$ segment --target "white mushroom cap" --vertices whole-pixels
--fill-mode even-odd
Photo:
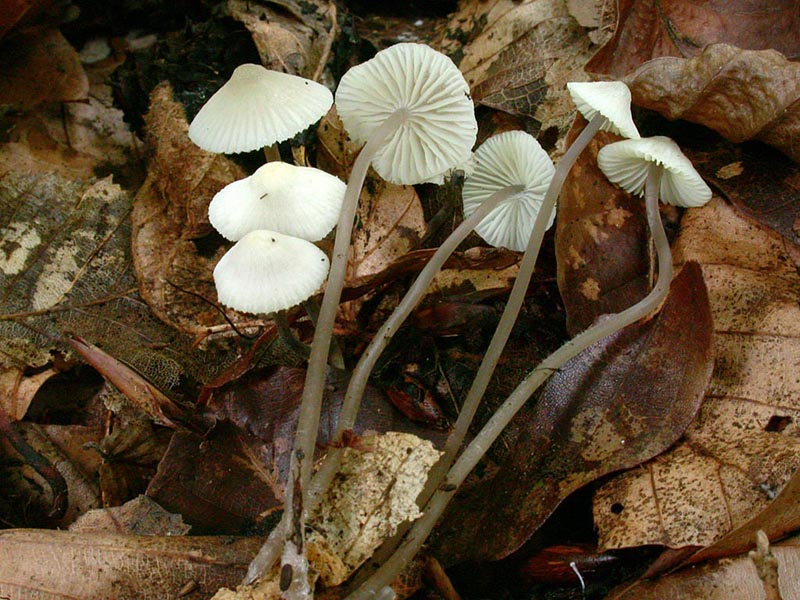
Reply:
[[[337,223],[346,187],[344,183],[336,177],[318,169],[296,166],[281,162],[271,162],[262,166],[250,176],[229,184],[214,196],[208,210],[210,223],[226,238],[233,241],[238,240],[251,231],[261,229],[270,230],[311,241],[321,240]]]
[[[577,108],[587,120],[591,120],[599,111],[608,121],[601,129],[632,139],[639,139],[640,135],[633,121],[630,108],[631,102],[631,94],[627,85],[619,80],[609,82],[567,82],[567,88]]]
[[[474,229],[486,242],[496,247],[505,247],[515,251],[524,251],[527,246],[535,220],[555,170],[553,163],[534,137],[521,131],[509,131],[491,137],[479,147],[475,153],[476,166],[472,174],[465,179],[462,195],[465,216],[469,216],[496,191],[511,185],[522,185],[525,189],[502,202]],[[547,227],[552,225],[555,214],[554,210]]]
[[[598,153],[598,165],[609,180],[631,193],[643,196],[649,165],[655,163],[663,168],[659,192],[659,198],[664,202],[681,207],[696,207],[704,205],[712,197],[712,192],[674,141],[664,135],[634,140],[625,140],[604,146]]]
[[[401,184],[413,184],[436,179],[449,170],[459,166],[467,160],[477,135],[477,125],[467,83],[455,64],[443,54],[423,44],[401,43],[380,51],[371,60],[351,68],[342,78],[336,94],[337,111],[347,131],[357,143],[366,142],[374,131],[397,109],[406,108],[409,114],[405,123],[384,144],[371,164],[385,180]]]
[[[292,75],[267,69],[257,64],[244,64],[237,67],[230,78],[204,105],[193,120],[189,128],[189,137],[195,144],[208,151],[222,153],[232,153],[256,150],[290,138],[307,128],[326,114],[332,104],[333,98],[330,90],[316,82]]]
[[[295,306],[312,295],[323,283],[327,275],[329,263],[327,256],[311,242],[270,231],[259,230],[248,233],[224,255],[215,268],[213,274],[219,301],[224,305],[239,311],[251,313],[269,313]]]

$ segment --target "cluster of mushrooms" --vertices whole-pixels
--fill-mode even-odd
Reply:
[[[551,372],[594,342],[656,311],[666,296],[672,276],[671,254],[658,211],[658,200],[685,207],[700,206],[710,199],[712,193],[674,142],[664,137],[641,138],[630,114],[630,92],[623,82],[570,83],[567,87],[577,107],[589,122],[555,167],[534,137],[519,130],[493,136],[472,153],[478,130],[467,83],[451,59],[423,44],[401,43],[377,53],[374,58],[349,70],[340,81],[335,100],[337,111],[351,139],[365,144],[353,166],[348,185],[321,170],[270,161],[249,177],[226,186],[209,205],[209,221],[226,238],[236,242],[213,272],[220,302],[236,310],[253,313],[276,313],[306,300],[327,280],[313,339],[295,439],[283,518],[251,565],[246,582],[251,583],[281,560],[281,587],[284,598],[313,598],[304,551],[304,522],[334,477],[342,455],[335,442],[315,474],[312,466],[329,350],[344,277],[357,203],[369,165],[385,180],[404,185],[441,181],[456,168],[469,171],[463,186],[464,220],[435,253],[387,321],[375,335],[353,371],[338,420],[335,441],[353,427],[367,380],[381,352],[420,300],[437,271],[462,240],[474,229],[490,245],[524,252],[510,297],[438,464],[434,468],[418,501],[425,514],[411,526],[404,541],[348,599],[392,598],[391,582],[420,548],[456,490],[517,411]],[[567,174],[582,150],[600,128],[628,138],[600,149],[597,164],[610,180],[633,194],[644,195],[647,218],[658,262],[658,277],[651,292],[636,305],[600,321],[568,342],[531,372],[459,455],[461,446],[520,310],[545,232],[554,222],[556,201]],[[241,65],[195,117],[188,132],[193,142],[210,151],[230,153],[268,148],[297,134],[324,116],[334,102],[330,91],[321,84],[254,65]],[[315,243],[337,226],[331,263]]]

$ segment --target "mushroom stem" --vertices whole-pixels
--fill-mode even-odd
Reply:
[[[519,268],[518,274],[499,322],[462,406],[459,415],[445,444],[442,457],[430,472],[424,489],[419,499],[423,505],[440,484],[462,444],[504,349],[525,298],[547,227],[566,177],[580,154],[607,120],[604,116],[598,113],[587,124],[559,162],[544,197]]]
[[[289,479],[286,486],[285,511],[289,514],[284,530],[290,536],[304,536],[304,515],[302,498],[295,501],[295,491],[305,494],[310,478],[319,423],[328,355],[341,293],[343,288],[347,265],[347,258],[358,200],[369,166],[383,143],[403,125],[408,115],[407,109],[402,108],[391,114],[373,133],[354,163],[346,191],[337,227],[329,274],[313,339],[290,462]],[[303,540],[294,540],[297,548],[305,548]]]
[[[458,226],[439,247],[422,270],[404,297],[389,317],[379,329],[362,355],[351,376],[340,413],[334,438],[334,443],[312,481],[306,502],[305,511],[311,512],[319,499],[325,492],[339,467],[341,458],[341,449],[336,447],[336,442],[340,440],[343,431],[353,428],[367,382],[376,362],[396,332],[420,301],[436,275],[457,247],[492,210],[506,199],[524,190],[523,185],[512,185],[498,190],[471,215]]]
[[[345,600],[369,600],[375,592],[390,584],[423,545],[456,490],[518,411],[545,380],[565,363],[594,343],[650,314],[659,307],[667,295],[672,277],[672,260],[668,241],[662,225],[658,208],[658,193],[661,171],[656,165],[650,167],[646,185],[646,211],[648,223],[655,245],[659,263],[659,274],[655,287],[644,299],[623,311],[603,319],[565,344],[536,367],[517,387],[494,414],[457,460],[447,474],[446,485],[437,488],[423,510],[423,516],[415,522],[399,549],[368,579]]]

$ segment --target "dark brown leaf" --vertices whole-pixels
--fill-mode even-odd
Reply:
[[[497,559],[509,554],[528,539],[566,496],[584,485],[612,471],[634,466],[664,451],[683,433],[699,406],[712,371],[711,315],[699,266],[688,263],[672,283],[670,294],[658,316],[649,322],[636,324],[593,345],[554,374],[520,432],[509,456],[493,479],[473,488],[458,499],[444,521],[438,541],[438,551],[447,563],[475,559]]]
[[[603,145],[620,139],[612,134],[601,132],[593,139],[574,165],[565,183],[559,200],[556,239],[556,248],[559,288],[567,314],[567,329],[573,335],[585,329],[600,315],[618,312],[632,305],[646,295],[648,280],[647,276],[649,264],[647,252],[646,225],[643,202],[610,183],[597,165],[597,153]],[[578,131],[585,122],[579,115],[573,131]]]

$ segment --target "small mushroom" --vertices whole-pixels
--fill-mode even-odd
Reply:
[[[307,128],[326,114],[333,102],[333,96],[327,88],[319,83],[296,76],[267,69],[257,64],[244,64],[237,67],[228,81],[207,101],[194,118],[189,128],[189,137],[196,144],[207,151],[221,153],[237,153],[260,149],[288,139]]]
[[[507,198],[495,208],[476,226],[475,230],[486,242],[495,247],[504,247],[520,252],[526,249],[534,224],[555,169],[551,160],[534,137],[522,131],[509,131],[491,137],[478,148],[474,156],[476,165],[473,171],[465,180],[462,192],[463,207],[466,218],[497,191],[508,186],[517,185],[523,187],[521,191]],[[554,215],[551,211],[546,228],[552,226]]]
[[[261,229],[270,230],[311,241],[318,241],[330,232],[337,222],[346,186],[340,179],[319,169],[296,166],[281,162],[269,162],[258,169],[250,176],[227,185],[213,197],[208,210],[210,223],[226,238],[233,241],[239,240],[250,231]]]
[[[328,269],[328,257],[311,242],[271,231],[257,230],[244,235],[222,258],[215,267],[213,275],[220,303],[240,312],[264,314],[287,309],[296,305],[310,297],[324,282]]]
[[[606,131],[610,131],[625,138],[638,139],[640,135],[633,121],[630,109],[631,99],[631,92],[625,83],[620,81],[609,81],[607,82],[567,82],[567,88],[576,107],[589,122],[598,114],[606,120],[600,129]]]
[[[657,189],[647,191],[647,195],[655,195],[664,202],[681,207],[700,207],[710,200],[712,192],[674,141],[664,135],[636,140],[625,140],[607,145],[598,152],[598,165],[609,180],[631,193],[641,196],[645,195],[648,181],[648,175],[652,173],[659,181]]]

